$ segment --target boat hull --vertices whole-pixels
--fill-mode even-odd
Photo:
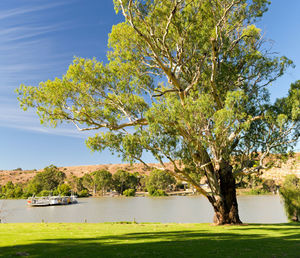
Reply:
[[[29,206],[36,207],[49,206],[60,205],[64,205],[73,204],[78,202],[76,196],[49,196],[47,197],[32,197],[28,199],[27,200],[27,205]]]

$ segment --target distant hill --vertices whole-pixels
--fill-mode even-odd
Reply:
[[[113,174],[118,170],[121,169],[125,170],[129,172],[138,172],[142,174],[148,174],[149,172],[142,163],[135,163],[131,165],[129,164],[113,164],[91,165],[63,167],[58,168],[65,173],[67,177],[74,175],[81,178],[84,174],[103,169],[107,170]],[[277,182],[281,182],[287,174],[296,174],[300,178],[300,153],[296,153],[294,158],[290,158],[286,163],[281,165],[280,167],[276,167],[264,172],[262,177],[273,179]],[[0,170],[0,185],[6,184],[6,182],[11,181],[14,183],[26,183],[37,174],[40,170]],[[149,165],[153,167],[161,168],[161,164],[150,163]],[[171,164],[167,164],[168,169],[172,167]]]
[[[59,169],[65,173],[67,177],[74,175],[81,178],[84,174],[93,172],[94,171],[103,169],[107,170],[113,174],[120,169],[125,170],[129,172],[138,172],[141,174],[148,174],[151,172],[141,163],[135,163],[131,165],[129,164],[113,164],[91,165],[74,166],[66,167],[59,167]],[[6,182],[11,181],[14,183],[26,183],[38,173],[43,170],[15,170],[0,170],[0,185],[6,184]],[[154,167],[160,168],[160,164],[150,163],[147,165]],[[171,164],[167,164],[167,167],[171,168]]]

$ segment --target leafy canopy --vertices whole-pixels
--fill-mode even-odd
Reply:
[[[188,181],[202,193],[208,195],[199,185],[199,177],[207,175],[213,194],[220,194],[218,183],[218,171],[223,168],[225,163],[233,167],[233,174],[256,172],[269,166],[263,160],[273,152],[283,153],[293,146],[299,137],[299,81],[292,85],[287,97],[277,100],[275,104],[270,103],[268,87],[293,63],[287,58],[274,55],[269,50],[268,42],[264,40],[260,29],[255,24],[267,10],[270,1],[262,0],[146,0],[114,0],[116,12],[122,12],[125,18],[124,22],[113,26],[108,42],[110,50],[107,54],[108,61],[103,63],[93,59],[75,58],[65,75],[52,81],[41,82],[38,87],[21,85],[17,91],[22,108],[36,108],[42,123],[54,126],[62,122],[72,123],[80,130],[94,130],[99,131],[87,140],[87,146],[94,151],[101,151],[106,148],[121,155],[125,161],[143,161],[145,151],[154,156],[166,170],[181,180]],[[165,165],[166,160],[173,164],[173,169],[168,169]]]

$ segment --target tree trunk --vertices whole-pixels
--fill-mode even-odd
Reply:
[[[213,206],[215,212],[214,219],[214,223],[218,225],[231,224],[242,224],[242,223],[239,217],[238,210],[238,205],[236,196],[235,179],[232,173],[232,166],[227,163],[222,163],[219,171],[217,171],[219,185],[220,187],[220,194],[214,196],[210,196],[208,199]]]
[[[290,219],[294,222],[299,222],[300,220],[300,214],[298,214],[298,212],[296,208],[295,209],[294,214],[292,218]]]
[[[94,184],[93,189],[93,196],[96,196],[96,190],[97,186],[98,185]]]

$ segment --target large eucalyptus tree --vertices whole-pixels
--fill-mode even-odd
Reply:
[[[267,87],[284,72],[288,65],[292,65],[291,61],[285,57],[279,57],[269,52],[269,44],[264,39],[260,30],[254,25],[267,9],[269,2],[265,0],[114,0],[116,11],[124,13],[125,21],[113,27],[109,39],[108,63],[102,63],[95,60],[76,58],[62,79],[43,82],[37,87],[21,85],[17,91],[21,105],[25,110],[29,107],[36,108],[41,121],[56,126],[58,122],[71,122],[80,130],[95,130],[99,132],[87,140],[88,147],[98,152],[106,148],[122,154],[125,161],[141,161],[147,166],[143,159],[145,151],[153,155],[165,170],[181,180],[187,181],[209,200],[215,210],[215,222],[219,224],[240,224],[235,185],[235,176],[243,174],[257,172],[269,165],[264,160],[272,153],[281,153],[287,151],[299,137],[299,81],[293,85],[288,96],[279,100],[274,104],[270,103]],[[206,177],[210,191],[204,190],[200,184],[200,177]],[[166,162],[172,163],[172,169],[166,167]]]

